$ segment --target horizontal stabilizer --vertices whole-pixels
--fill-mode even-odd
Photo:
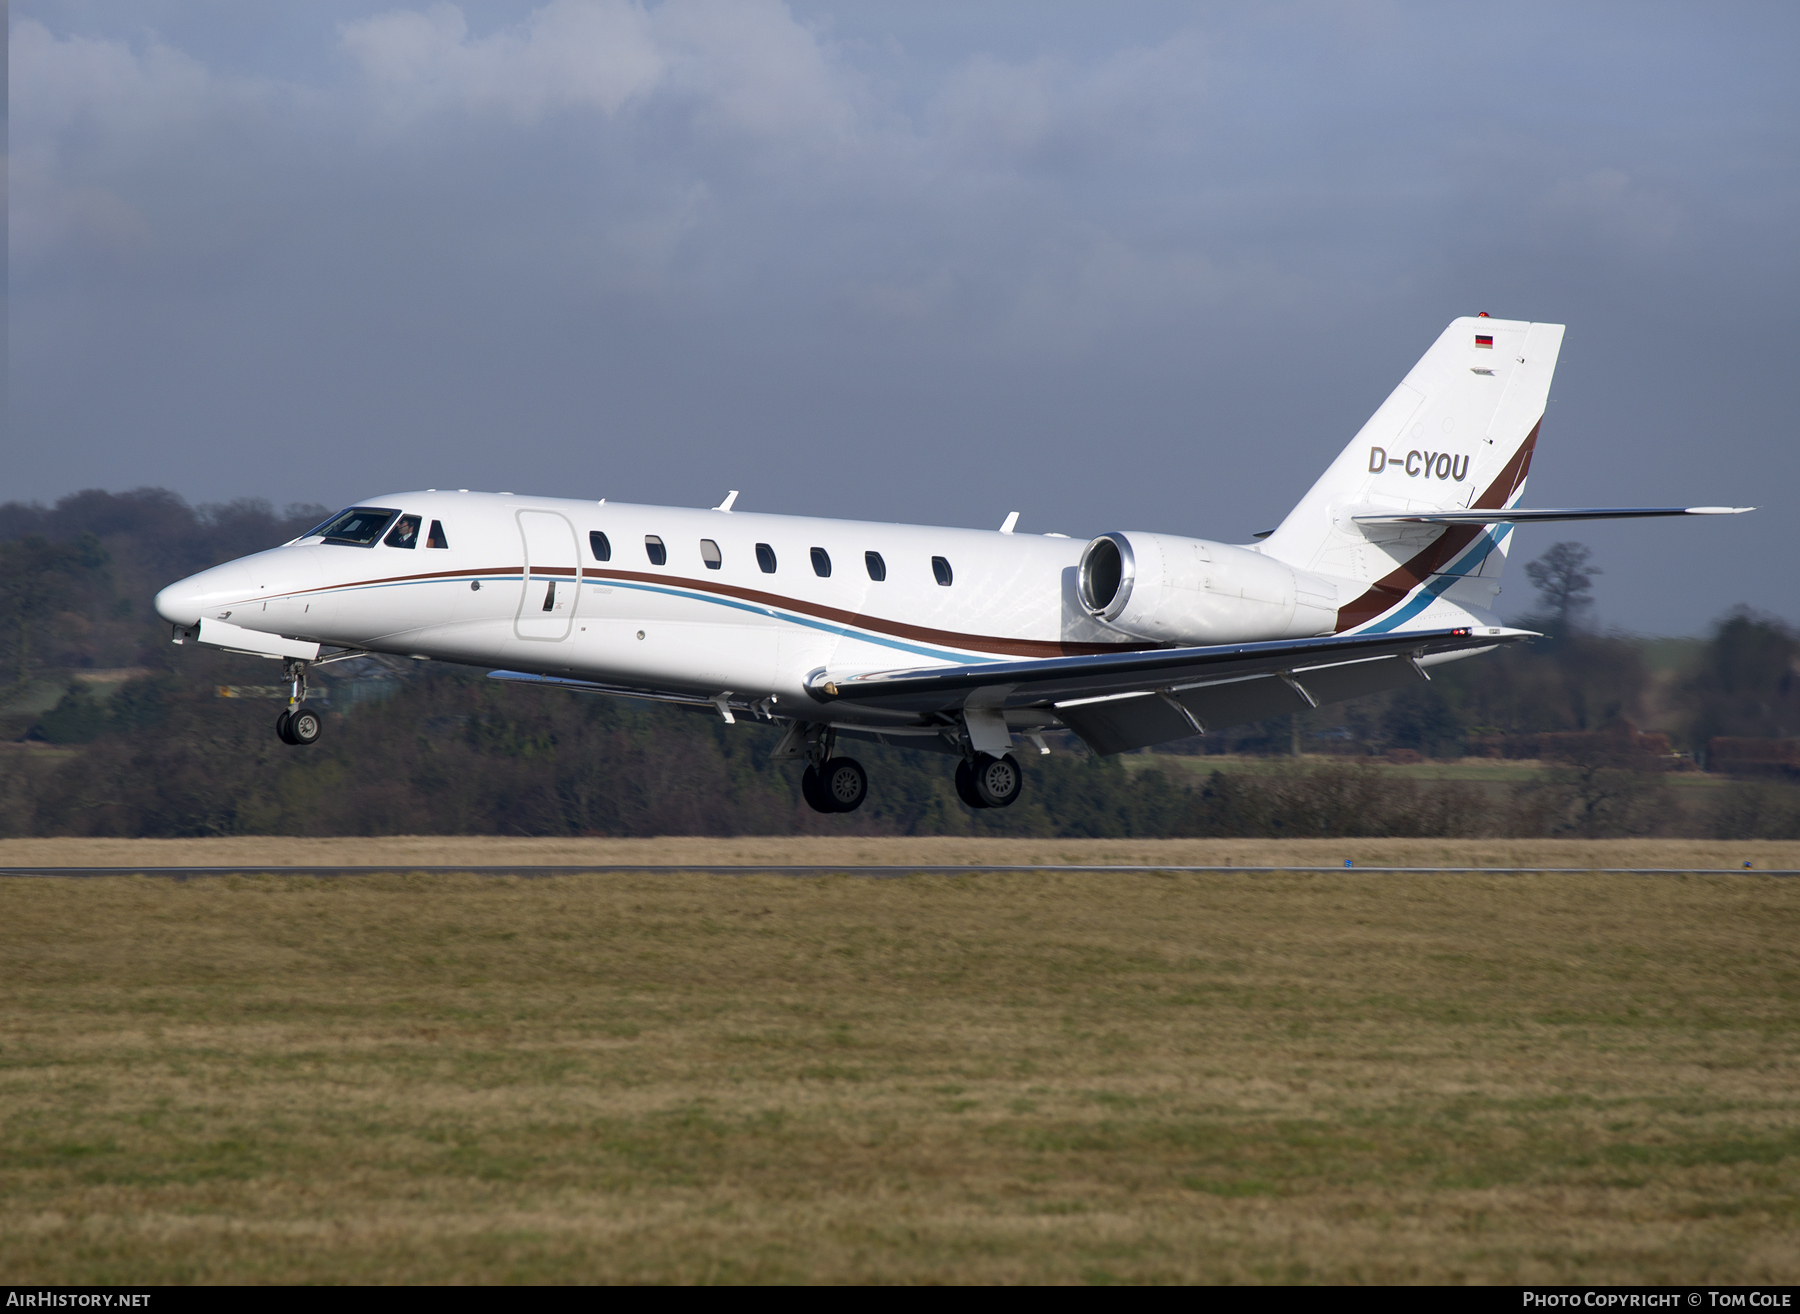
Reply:
[[[1437,523],[1442,524],[1480,524],[1548,522],[1700,515],[1734,515],[1754,511],[1755,507],[1622,507],[1606,508],[1451,510],[1408,513],[1360,514],[1351,518],[1360,525]]]

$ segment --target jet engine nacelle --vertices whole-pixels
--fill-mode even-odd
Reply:
[[[1090,615],[1134,637],[1161,642],[1198,645],[1297,638],[1332,633],[1339,605],[1334,585],[1253,550],[1209,541],[1138,532],[1105,533],[1085,547],[1078,569],[1078,597]]]

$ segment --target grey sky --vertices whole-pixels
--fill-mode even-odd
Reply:
[[[249,495],[340,504],[386,489],[465,485],[700,506],[736,487],[755,509],[987,526],[1019,508],[1024,530],[1157,529],[1237,540],[1275,523],[1453,316],[1479,310],[1570,325],[1528,498],[1534,504],[1757,503],[1770,509],[1733,521],[1521,530],[1515,561],[1571,536],[1595,548],[1602,620],[1652,632],[1691,632],[1739,600],[1800,620],[1788,508],[1800,481],[1788,322],[1800,285],[1800,11],[1791,6],[1009,5],[662,3],[242,5],[229,0],[15,3],[10,14],[10,420],[2,496],[50,499],[81,487],[165,484],[199,501]],[[1516,570],[1502,608],[1529,600]]]

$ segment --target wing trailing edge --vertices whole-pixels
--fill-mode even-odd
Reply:
[[[816,700],[849,708],[921,716],[956,716],[971,706],[998,711],[1033,709],[1051,712],[1099,753],[1108,754],[1193,735],[1210,728],[1263,719],[1425,679],[1431,662],[1533,637],[1531,631],[1487,627],[1397,633],[1357,634],[1288,641],[1146,650],[1085,656],[815,676],[808,689]]]

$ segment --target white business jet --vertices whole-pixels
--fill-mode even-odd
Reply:
[[[1005,807],[1018,798],[1023,778],[1011,749],[1020,738],[1046,753],[1043,732],[1068,729],[1100,755],[1129,750],[1426,680],[1432,667],[1532,636],[1501,624],[1491,610],[1515,523],[1740,512],[1750,507],[1520,509],[1564,328],[1481,316],[1455,319],[1279,526],[1246,545],[1132,530],[1081,541],[1016,533],[1017,512],[996,532],[734,512],[735,493],[709,510],[457,490],[383,494],[352,506],[286,545],[207,570],[163,589],[154,602],[175,640],[283,660],[292,695],[276,730],[291,745],[316,741],[322,722],[303,702],[310,668],[378,652],[490,667],[493,678],[651,700],[785,726],[773,759],[804,762],[803,794],[819,812],[852,811],[865,799],[868,777],[839,741],[869,741],[955,754],[958,793],[972,808]]]

